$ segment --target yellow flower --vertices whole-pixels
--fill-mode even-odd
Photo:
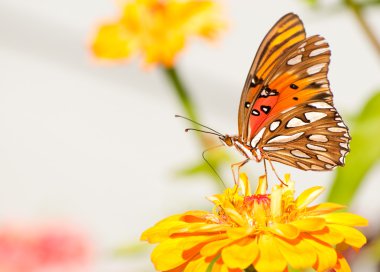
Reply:
[[[345,212],[332,213],[345,207],[332,203],[324,203],[311,206],[308,205],[322,193],[324,187],[313,187],[304,191],[295,199],[294,194],[294,184],[287,175],[285,179],[286,185],[277,185],[273,187],[271,193],[267,194],[267,184],[265,176],[260,177],[258,186],[255,193],[251,194],[247,177],[244,173],[240,177],[240,185],[233,188],[226,189],[224,193],[215,195],[209,198],[215,204],[213,212],[201,211],[191,211],[164,219],[143,233],[140,239],[159,244],[152,253],[151,258],[157,270],[162,271],[228,271],[233,272],[242,271],[251,265],[258,271],[266,272],[287,271],[289,266],[295,269],[313,268],[317,271],[350,271],[349,265],[343,256],[341,250],[349,248],[360,249],[366,242],[365,236],[354,227],[367,225],[367,220],[357,215]]]
[[[133,54],[142,53],[147,64],[161,64],[167,67],[173,66],[176,56],[184,47],[188,39],[192,36],[198,36],[212,41],[226,25],[222,21],[218,6],[210,0],[134,0],[125,2],[122,12],[119,18],[110,22],[101,25],[92,44],[92,49],[95,55],[99,58],[114,60],[121,60],[129,58]]]

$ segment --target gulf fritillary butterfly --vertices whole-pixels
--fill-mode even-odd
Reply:
[[[329,46],[325,39],[318,35],[307,37],[301,20],[297,15],[290,13],[282,17],[270,30],[260,45],[248,74],[241,96],[238,117],[239,134],[235,136],[220,136],[221,140],[228,146],[233,146],[245,156],[246,160],[239,164],[239,168],[251,159],[259,162],[264,159],[281,163],[304,170],[324,171],[329,170],[345,163],[345,157],[349,150],[350,135],[346,126],[334,106],[327,76],[330,54]]]
[[[234,165],[240,168],[250,160],[260,161],[264,160],[279,162],[303,170],[324,171],[331,170],[338,166],[344,165],[346,155],[349,151],[350,136],[347,127],[333,105],[333,96],[330,90],[327,75],[331,52],[328,44],[324,38],[318,35],[307,37],[301,20],[297,15],[290,13],[282,17],[270,30],[260,45],[248,74],[241,96],[238,117],[239,134],[235,136],[223,135],[208,127],[198,124],[210,130],[204,132],[217,135],[226,145],[235,147],[247,159]],[[198,129],[186,129],[191,130],[202,131]]]

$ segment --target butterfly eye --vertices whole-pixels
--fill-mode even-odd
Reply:
[[[251,104],[249,102],[245,102],[245,107],[248,108],[249,108]]]

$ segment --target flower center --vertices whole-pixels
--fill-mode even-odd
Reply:
[[[251,226],[262,227],[266,226],[270,217],[270,205],[271,201],[268,194],[255,194],[253,195],[244,197],[244,207],[247,217],[248,221]]]

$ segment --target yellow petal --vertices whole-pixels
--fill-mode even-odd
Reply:
[[[282,210],[282,188],[279,186],[274,186],[272,187],[271,198],[271,204],[270,202],[271,210],[271,215],[274,219],[275,222],[277,222],[281,220]]]
[[[100,27],[96,36],[93,42],[92,50],[96,57],[101,58],[115,60],[128,58],[136,49],[137,45],[137,41],[135,36],[131,35],[121,24],[117,23],[112,23],[110,24],[106,24]]]
[[[194,211],[189,211],[181,215],[181,221],[187,222],[190,223],[198,222],[202,222],[206,221],[206,217],[210,214],[208,212],[199,210],[192,210]]]
[[[224,225],[218,224],[197,223],[189,224],[187,223],[183,225],[179,225],[172,227],[167,231],[169,234],[171,236],[182,233],[187,234],[191,233],[195,235],[212,235],[216,232],[224,232],[226,227]]]
[[[319,272],[324,272],[329,269],[334,267],[337,262],[337,254],[334,248],[330,246],[329,245],[317,240],[306,234],[303,234],[304,238],[305,243],[306,242],[314,248],[316,253],[317,253],[317,262],[315,266],[315,269]]]
[[[241,173],[239,177],[239,181],[240,187],[244,196],[250,196],[251,194],[250,184],[247,175],[245,173]]]
[[[257,187],[255,192],[256,196],[257,194],[262,195],[266,194],[268,186],[266,175],[262,175],[264,176],[260,176],[259,179]]]
[[[236,240],[242,238],[251,234],[256,230],[254,228],[242,227],[236,227],[234,228],[228,228],[227,230],[227,234],[230,239]]]
[[[225,208],[224,210],[229,217],[238,225],[241,226],[245,226],[247,225],[247,221],[235,210],[230,208]]]
[[[349,264],[348,264],[346,259],[340,254],[338,254],[338,262],[335,268],[334,269],[335,272],[351,272],[351,270]]]
[[[318,216],[325,219],[327,223],[343,225],[350,226],[367,226],[368,224],[368,220],[358,215],[350,213],[331,213]]]
[[[344,236],[344,242],[349,245],[356,248],[361,248],[367,241],[366,237],[358,230],[354,228],[347,226],[338,225],[334,224],[329,224],[329,228],[333,229],[340,233]]]
[[[176,268],[187,261],[182,257],[183,249],[178,245],[183,241],[183,237],[182,239],[170,239],[166,240],[157,246],[153,251],[151,255],[151,259],[154,264],[156,269],[160,271],[164,271]],[[194,245],[199,242],[195,240]]]
[[[316,186],[308,189],[302,192],[296,200],[296,207],[297,209],[301,209],[305,208],[321,194],[324,190],[324,188],[320,186]]]
[[[330,224],[323,229],[319,231],[314,232],[310,232],[309,234],[317,239],[325,242],[331,245],[336,245],[340,243],[344,240],[344,237],[341,232],[335,229],[330,227]]]
[[[294,239],[298,237],[299,233],[299,232],[298,228],[289,224],[286,224],[274,223],[267,229],[272,233],[285,238],[288,239]]]
[[[216,255],[219,251],[220,251],[226,246],[231,243],[233,243],[233,240],[228,239],[221,239],[223,240],[218,240],[210,243],[206,245],[201,249],[200,254],[203,256],[207,256],[207,257]],[[225,237],[227,238],[227,236]]]
[[[143,232],[140,238],[141,240],[145,240],[149,242],[150,243],[156,243],[164,240],[168,238],[170,234],[169,235],[169,231],[171,228],[178,227],[182,226],[183,227],[187,225],[187,223],[184,223],[178,219],[182,216],[180,215],[174,215],[162,220],[152,227]]]
[[[258,258],[254,262],[254,266],[257,271],[280,272],[284,271],[287,265],[286,261],[274,242],[274,239],[272,235],[264,235],[266,234],[260,236],[258,241],[259,247],[259,254]]]
[[[313,206],[307,208],[306,213],[309,215],[317,215],[334,212],[335,211],[340,210],[345,208],[345,206],[340,204],[332,203],[326,202],[328,203],[323,203]]]
[[[291,222],[290,224],[296,227],[301,231],[317,231],[323,229],[325,225],[325,221],[323,218],[313,217],[308,217],[310,218],[305,218],[295,221]]]
[[[209,268],[210,263],[207,263],[205,260],[205,258],[200,258],[194,261],[190,261],[189,263],[183,271],[186,272],[203,271],[207,271],[208,266]]]
[[[213,235],[215,236],[204,236],[188,237],[184,239],[182,243],[178,244],[183,250],[182,257],[185,259],[190,259],[194,257],[195,256],[199,255],[201,249],[206,245],[214,241],[219,240],[219,236],[217,235]]]
[[[317,259],[317,255],[313,247],[301,239],[298,239],[294,241],[278,238],[275,240],[279,250],[286,260],[293,268],[298,269],[302,269],[311,268],[315,264]]]
[[[251,265],[256,258],[259,252],[258,248],[257,239],[255,238],[247,238],[237,243],[235,243],[223,249],[221,255],[224,263],[230,268],[235,268],[244,269]]]

